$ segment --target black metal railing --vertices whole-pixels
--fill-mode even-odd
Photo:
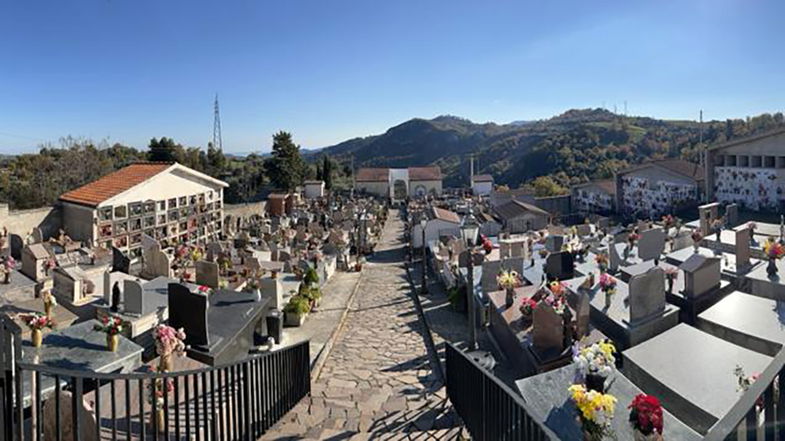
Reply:
[[[20,362],[21,344],[18,332],[8,332],[7,321],[0,324],[0,366],[2,370],[0,381],[0,441],[66,441],[88,439],[135,440],[182,439],[200,441],[256,440],[310,392],[309,341],[277,351],[254,356],[228,365],[168,373],[102,373],[54,368]]]
[[[516,440],[534,441],[558,439],[552,431],[539,423],[531,416],[523,399],[498,379],[449,342],[446,346],[446,386],[448,397],[473,439],[477,441]]]

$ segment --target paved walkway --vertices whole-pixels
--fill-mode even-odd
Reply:
[[[361,276],[359,289],[351,305],[349,314],[318,378],[312,380],[312,396],[303,400],[261,439],[268,440],[330,439],[336,440],[392,439],[440,440],[458,439],[461,431],[442,384],[432,372],[422,334],[423,328],[410,297],[411,291],[402,262],[402,224],[393,210],[375,254],[366,265]]]

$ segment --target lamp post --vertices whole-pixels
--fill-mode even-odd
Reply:
[[[463,221],[460,229],[462,238],[465,242],[467,246],[468,260],[467,273],[468,271],[467,296],[468,315],[469,325],[469,350],[474,351],[477,347],[475,302],[474,293],[474,276],[473,249],[476,244],[479,227],[470,207],[469,213]]]
[[[426,236],[425,231],[427,224],[427,220],[424,211],[421,216],[420,222],[422,238],[422,266],[421,285],[421,289],[420,294],[424,295],[428,293],[426,282],[426,272],[427,268],[426,261]]]

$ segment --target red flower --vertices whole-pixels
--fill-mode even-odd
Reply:
[[[663,424],[662,408],[658,399],[652,395],[638,394],[627,408],[631,409],[630,416],[630,421],[632,425],[644,434],[648,434],[655,432],[662,434]]]

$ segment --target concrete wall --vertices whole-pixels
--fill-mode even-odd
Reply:
[[[242,204],[228,204],[224,205],[224,216],[232,215],[234,217],[248,217],[252,215],[262,215],[265,209],[266,201],[259,202]]]
[[[60,206],[50,206],[34,209],[11,211],[9,209],[8,204],[0,204],[0,229],[5,226],[10,234],[19,235],[23,240],[33,228],[40,227],[45,239],[55,234],[62,225],[62,216]]]
[[[62,209],[63,228],[72,239],[80,241],[86,241],[93,240],[98,236],[95,230],[94,215],[94,210],[88,207],[67,203],[62,203]]]
[[[571,197],[570,193],[565,195],[548,197],[535,198],[534,205],[546,211],[552,215],[558,215],[562,216],[572,213],[571,201]]]
[[[493,182],[489,181],[484,181],[482,182],[474,182],[472,188],[474,194],[484,196],[490,195],[493,189]]]
[[[425,230],[425,238],[426,242],[430,242],[436,240],[443,235],[454,235],[460,238],[460,232],[459,225],[438,219],[432,219],[427,222]],[[414,248],[418,248],[422,247],[422,230],[418,222],[412,228],[412,245]]]
[[[385,198],[389,197],[389,184],[386,180],[381,182],[356,182],[355,189],[358,192],[363,192]]]

